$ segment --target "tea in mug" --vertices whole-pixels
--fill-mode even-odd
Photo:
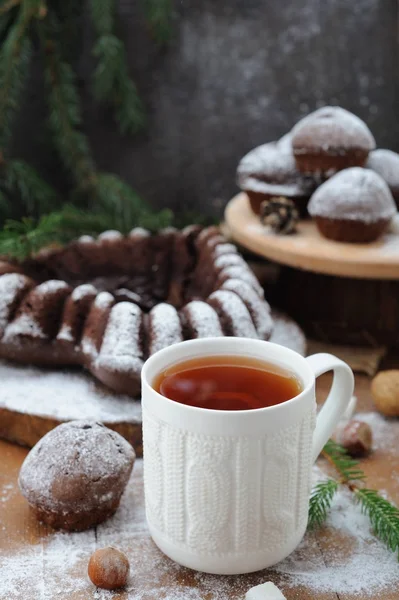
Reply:
[[[199,357],[175,364],[167,368],[156,377],[153,383],[153,388],[162,395],[177,402],[188,405],[207,409],[233,411],[257,409],[277,405],[292,399],[302,391],[301,383],[296,375],[276,365],[254,358],[248,357],[219,355],[213,356]]]

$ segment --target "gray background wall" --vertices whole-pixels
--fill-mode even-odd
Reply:
[[[85,122],[99,166],[105,170],[117,172],[128,180],[153,206],[192,209],[206,213],[221,214],[224,204],[235,192],[235,168],[240,157],[254,146],[277,138],[289,130],[299,117],[324,104],[338,104],[356,113],[369,124],[380,146],[399,150],[399,123],[398,6],[395,0],[177,0],[172,39],[168,47],[160,50],[149,39],[135,0],[120,0],[121,31],[127,45],[131,70],[148,110],[149,123],[146,131],[134,138],[121,138],[108,114],[94,106],[90,96],[88,74],[92,66],[90,28],[86,24],[84,46],[79,61],[80,85],[84,102]],[[37,73],[32,80],[15,142],[17,152],[31,158],[63,188],[65,180],[53,155],[47,148],[41,92]]]

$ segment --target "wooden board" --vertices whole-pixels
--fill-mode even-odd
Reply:
[[[79,370],[61,369],[44,369],[8,363],[0,359],[0,437],[26,446],[31,447],[49,431],[61,423],[80,418],[85,418],[102,422],[122,435],[133,445],[138,456],[142,456],[141,410],[140,402],[129,397],[115,394],[93,379],[90,375]]]
[[[323,274],[364,279],[372,279],[399,280],[399,233],[387,233],[378,240],[370,244],[349,244],[328,240],[320,235],[315,224],[312,220],[304,220],[299,223],[297,233],[290,235],[280,235],[270,234],[250,208],[246,193],[241,193],[233,198],[228,204],[225,210],[225,219],[234,240],[256,253],[281,264]]]
[[[0,441],[0,598],[10,600],[89,600],[93,599],[152,600],[243,600],[247,589],[270,579],[281,587],[288,600],[375,600],[396,600],[399,596],[399,582],[382,591],[358,594],[336,592],[337,580],[332,577],[330,590],[320,592],[303,585],[287,586],[283,575],[274,569],[246,576],[236,577],[204,576],[178,566],[161,554],[150,539],[144,520],[142,468],[142,461],[138,461],[120,509],[111,520],[91,531],[72,535],[55,533],[36,521],[18,491],[17,484],[18,471],[27,451],[23,448]],[[96,591],[87,578],[87,565],[91,552],[96,548],[111,544],[119,546],[127,553],[131,564],[132,576],[127,590],[114,594]],[[337,533],[327,527],[314,534],[307,534],[301,552],[301,569],[310,571],[330,565],[337,550],[344,558],[344,577],[350,578],[351,557],[356,554],[356,538]],[[364,464],[370,486],[376,486],[393,499],[399,500],[399,478],[393,476],[399,472],[399,450],[395,444],[389,448],[379,447]],[[369,390],[369,378],[358,375],[356,389],[360,410],[371,411],[372,405]],[[318,383],[318,396],[323,399],[330,384],[330,376],[324,376]],[[388,425],[393,436],[398,434],[399,421],[391,421]],[[319,465],[325,470],[326,466],[322,460]],[[397,360],[389,366],[399,365]],[[394,570],[399,569],[394,562]]]

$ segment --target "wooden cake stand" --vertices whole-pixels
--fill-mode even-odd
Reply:
[[[232,238],[251,251],[283,266],[272,300],[283,308],[303,325],[308,335],[327,341],[343,343],[396,345],[399,340],[399,231],[392,230],[372,244],[349,244],[331,241],[321,236],[312,220],[303,220],[299,223],[297,233],[290,235],[278,235],[271,233],[260,223],[259,219],[251,210],[246,193],[240,193],[229,202],[225,211],[225,218]]]

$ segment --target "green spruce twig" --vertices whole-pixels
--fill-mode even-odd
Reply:
[[[365,475],[362,470],[358,467],[359,461],[352,459],[344,448],[333,440],[329,440],[323,449],[322,453],[336,469],[340,475],[342,484],[352,481],[365,479]]]
[[[322,453],[336,470],[340,476],[339,480],[331,479],[318,483],[312,491],[309,506],[308,528],[314,528],[322,525],[327,517],[334,495],[338,490],[340,485],[345,485],[354,495],[355,499],[361,506],[362,510],[369,518],[375,534],[391,551],[396,552],[399,560],[399,509],[384,498],[375,490],[369,489],[362,486],[366,477],[364,473],[359,467],[359,462],[352,459],[344,448],[331,439],[323,449]]]
[[[375,534],[392,552],[396,552],[399,560],[399,509],[384,498],[375,490],[364,488],[354,490],[357,502],[360,503],[362,510],[369,518]]]
[[[115,118],[119,126],[121,133],[134,133],[145,125],[145,117],[143,107],[136,87],[129,74],[126,53],[123,42],[117,37],[115,30],[115,4],[113,0],[91,0],[90,4],[92,21],[97,37],[93,50],[93,54],[97,60],[97,65],[93,75],[93,94],[97,101],[110,104],[113,108]]]
[[[76,85],[76,76],[71,66],[66,62],[62,60],[62,56],[56,40],[51,36],[53,32],[46,22],[40,25],[40,36],[45,65],[45,77],[49,95],[49,119],[54,141],[61,159],[70,172],[75,184],[90,194],[97,183],[94,162],[89,147],[87,138],[81,129],[82,121],[80,100]],[[53,15],[52,19],[55,29],[59,25]]]
[[[8,160],[4,166],[4,186],[8,193],[14,197],[19,197],[22,201],[27,214],[31,215],[43,213],[50,211],[57,197],[57,193],[40,175],[35,169],[23,160]]]
[[[314,487],[310,498],[309,509],[308,527],[311,529],[321,526],[326,519],[334,496],[339,488],[339,483],[332,479],[327,479],[327,480],[319,483]]]

